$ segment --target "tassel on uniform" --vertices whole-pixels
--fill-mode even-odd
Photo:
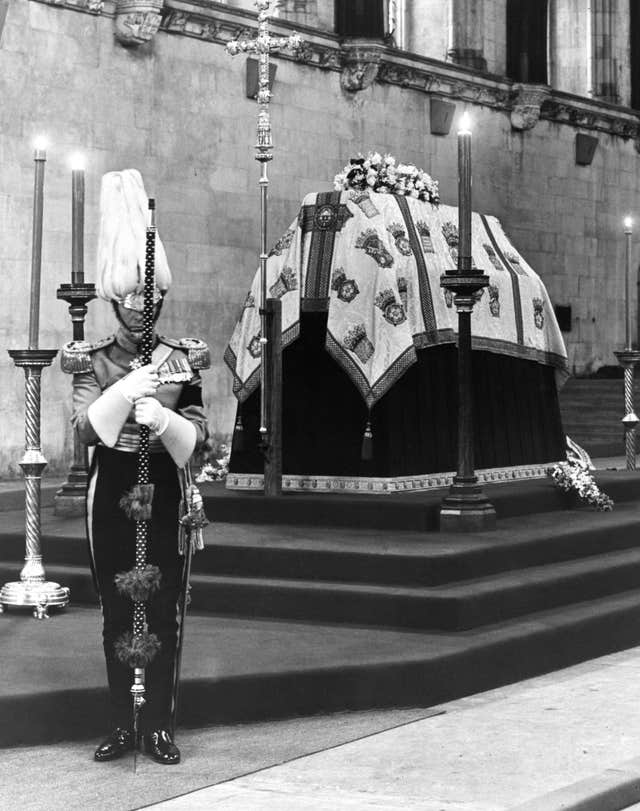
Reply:
[[[126,572],[118,573],[115,577],[114,582],[119,593],[129,597],[132,601],[141,602],[146,602],[151,594],[159,589],[161,578],[161,573],[159,568],[154,565],[148,564],[139,569],[134,568]]]
[[[133,488],[120,499],[119,504],[129,519],[136,521],[148,521],[151,519],[154,488],[154,484],[135,484]]]
[[[204,547],[203,529],[209,522],[205,513],[202,497],[199,490],[195,485],[191,484],[187,487],[184,499],[180,504],[179,531],[179,539],[178,548],[179,554],[184,555],[187,547],[187,543],[191,544],[193,551],[201,551]]]
[[[160,649],[161,645],[158,635],[145,632],[139,635],[135,635],[129,630],[116,640],[114,644],[114,651],[119,661],[132,668],[144,668],[148,666]]]
[[[238,412],[234,430],[233,443],[235,447],[236,452],[241,453],[244,451],[244,432],[242,420],[241,415],[239,410]]]
[[[361,452],[361,461],[371,461],[373,458],[373,435],[370,421],[368,418],[363,436]]]

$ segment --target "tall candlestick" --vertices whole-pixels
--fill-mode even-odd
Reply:
[[[79,155],[72,157],[72,263],[71,284],[84,284],[84,200],[85,194],[84,159]]]
[[[85,188],[84,181],[85,161],[84,156],[75,154],[70,161],[72,172],[72,240],[71,263],[71,283],[62,283],[57,291],[57,298],[68,302],[72,325],[72,341],[84,341],[84,323],[87,312],[87,303],[95,298],[95,284],[84,282],[84,200]],[[54,502],[54,511],[56,515],[63,516],[84,515],[88,477],[88,462],[87,447],[80,441],[77,431],[73,431],[73,460],[67,480],[56,494]]]
[[[469,115],[465,112],[461,118],[458,134],[458,199],[459,235],[458,268],[459,273],[469,272],[472,268],[471,221],[472,204],[471,199],[471,136]]]
[[[457,269],[447,271],[441,276],[440,286],[454,294],[454,302],[458,316],[457,362],[458,370],[458,410],[457,471],[448,495],[442,501],[440,511],[440,528],[452,531],[478,531],[492,528],[495,524],[495,510],[482,491],[475,474],[473,450],[474,442],[473,401],[471,360],[472,350],[471,317],[477,293],[489,285],[489,277],[480,270],[473,268],[471,241],[471,134],[466,113],[461,120],[458,135],[458,163],[459,173],[458,186],[459,236]]]
[[[39,136],[34,145],[34,159],[35,163],[34,186],[33,218],[32,253],[29,322],[29,349],[38,349],[41,269],[44,186],[44,173],[46,158],[46,140]]]
[[[629,351],[632,347],[631,307],[631,303],[630,299],[631,293],[631,247],[632,221],[631,217],[624,218],[624,233],[626,236],[626,261],[625,284],[625,349]]]

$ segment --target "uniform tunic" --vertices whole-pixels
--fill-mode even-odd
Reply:
[[[132,630],[133,603],[127,596],[119,594],[114,583],[114,576],[135,566],[135,521],[128,518],[118,503],[137,481],[137,457],[139,426],[135,423],[133,406],[114,448],[104,446],[87,416],[87,409],[104,391],[131,371],[130,363],[136,356],[137,348],[121,330],[112,341],[102,342],[91,354],[90,370],[74,375],[72,421],[82,442],[95,447],[92,457],[87,500],[87,527],[92,568],[103,612],[103,641],[111,700],[113,727],[129,728],[132,722],[131,669],[115,658],[114,643],[123,633]],[[150,432],[150,480],[155,486],[147,546],[147,562],[158,566],[161,572],[160,588],[147,603],[148,631],[158,636],[162,647],[146,670],[146,703],[140,715],[140,730],[144,732],[170,728],[173,686],[176,675],[176,647],[179,617],[178,606],[185,558],[178,553],[178,511],[181,493],[177,467],[157,436]],[[188,363],[188,350],[175,347],[177,342],[159,338],[153,355],[161,382],[155,396],[162,405],[176,412],[191,422],[196,430],[196,449],[209,435],[202,402],[200,376]]]

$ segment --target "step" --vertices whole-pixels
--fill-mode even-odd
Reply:
[[[512,573],[472,580],[448,586],[428,587],[345,583],[224,576],[196,575],[192,576],[192,598],[194,609],[238,616],[274,617],[299,620],[373,625],[383,627],[460,631],[549,608],[622,592],[640,585],[640,550],[634,549],[551,566],[533,567]]]
[[[342,526],[375,528],[379,530],[410,530],[423,532],[437,529],[440,504],[448,488],[431,491],[397,493],[386,495],[360,495],[348,493],[296,493],[286,492],[279,498],[266,496],[260,492],[252,492],[227,490],[221,483],[204,483],[201,488],[207,514],[211,522],[232,523],[287,524],[335,527]],[[549,478],[487,484],[482,488],[495,507],[498,519],[564,510],[573,503],[573,498],[562,492]],[[640,491],[640,471],[597,471],[595,478],[601,488],[617,502],[636,500]]]
[[[520,518],[503,519],[496,530],[478,535],[447,533],[316,527],[305,526],[212,523],[205,530],[206,548],[194,557],[194,573],[231,576],[344,582],[433,586],[523,568],[575,559],[637,546],[640,504],[622,502],[609,514],[584,509],[536,515],[525,525]],[[83,522],[57,519],[44,510],[42,548],[46,567],[70,565],[88,566],[88,549]],[[0,536],[0,559],[14,563],[16,577],[24,556],[24,535],[21,516],[14,515],[13,525],[7,520]]]
[[[460,634],[402,632],[376,629],[192,615],[187,619],[179,725],[200,727],[222,723],[238,723],[338,711],[396,707],[427,707],[547,672],[640,643],[640,594],[633,592],[543,612]],[[54,615],[50,621],[39,622],[10,611],[0,618],[0,632],[3,642],[3,678],[0,684],[0,747],[44,743],[100,736],[108,726],[104,667],[99,636],[99,611],[73,608]]]
[[[345,583],[329,581],[230,576],[193,573],[191,597],[193,610],[237,616],[264,617],[385,627],[461,631],[550,608],[623,592],[640,585],[640,548],[632,548],[565,562],[527,568],[435,587],[402,585]],[[73,601],[80,604],[95,604],[96,598],[90,574],[86,566],[47,566],[47,578],[70,588]],[[0,579],[4,582],[17,576],[12,564],[0,563]]]

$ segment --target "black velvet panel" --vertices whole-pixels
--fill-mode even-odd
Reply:
[[[454,345],[435,346],[418,351],[418,360],[372,409],[373,461],[364,463],[361,459],[362,438],[368,415],[366,405],[354,385],[324,349],[327,313],[303,313],[300,338],[283,352],[283,469],[286,474],[397,476],[456,470],[457,416],[457,351]],[[564,440],[553,369],[534,362],[477,350],[472,360],[475,426],[475,467],[484,468],[547,462],[564,457]],[[243,425],[243,449],[235,432],[230,471],[239,473],[260,472],[264,464],[258,448],[259,389],[239,407]]]

